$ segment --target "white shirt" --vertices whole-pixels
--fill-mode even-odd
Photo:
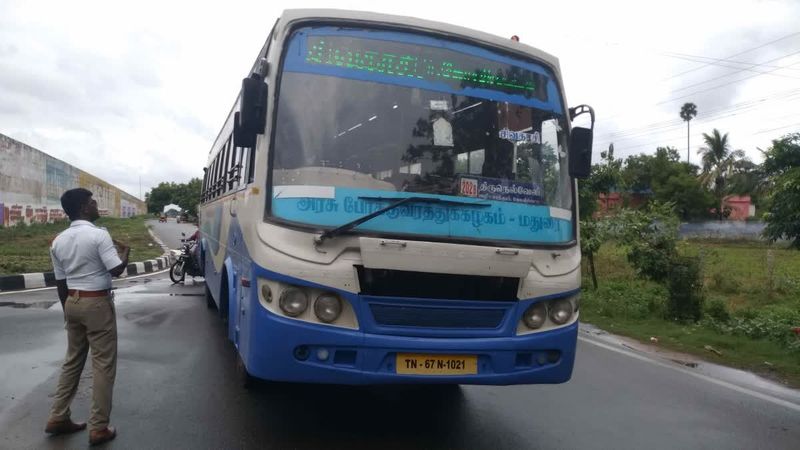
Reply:
[[[67,280],[68,289],[89,290],[103,290],[112,288],[112,277],[108,271],[122,263],[113,244],[111,236],[105,229],[97,227],[89,221],[77,220],[72,222],[69,228],[59,234],[52,242],[50,251],[56,280]]]

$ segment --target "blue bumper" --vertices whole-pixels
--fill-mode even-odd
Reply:
[[[561,383],[570,380],[573,368],[578,326],[577,322],[561,329],[519,336],[467,338],[415,337],[377,334],[320,325],[284,318],[271,313],[255,302],[251,318],[248,352],[242,356],[251,375],[268,380],[317,383],[350,384],[388,384],[397,383],[510,385],[517,384]],[[443,354],[448,355],[476,355],[478,359],[478,373],[470,375],[401,375],[396,373],[395,365],[397,353]]]

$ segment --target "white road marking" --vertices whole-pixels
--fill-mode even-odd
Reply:
[[[800,404],[798,404],[740,386],[702,374],[693,372],[683,368],[655,360],[645,356],[639,355],[630,351],[621,349],[581,336],[577,338],[583,342],[603,348],[607,350],[615,352],[665,368],[668,368],[712,383],[738,392],[747,395],[800,412]]]

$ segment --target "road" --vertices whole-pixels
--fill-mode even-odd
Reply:
[[[688,368],[620,345],[619,341],[586,328],[581,333],[574,376],[570,383],[554,386],[462,387],[353,387],[259,383],[249,392],[234,385],[234,355],[219,318],[205,307],[202,281],[173,286],[165,273],[115,283],[119,333],[119,357],[112,423],[120,428],[118,438],[106,447],[124,449],[165,448],[424,448],[439,449],[606,448],[796,448],[800,438],[800,394],[756,379]],[[87,433],[49,438],[42,432],[66,345],[61,311],[52,290],[0,295],[0,369],[0,448],[84,448],[87,443]],[[85,419],[89,409],[91,376],[87,369],[72,409],[75,419]]]
[[[181,233],[184,232],[187,238],[191,236],[197,228],[195,225],[188,223],[177,223],[174,219],[170,218],[164,223],[160,222],[157,220],[151,220],[146,223],[152,227],[153,231],[169,248],[176,249],[180,248]]]

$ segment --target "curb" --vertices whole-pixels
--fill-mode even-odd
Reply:
[[[29,273],[13,275],[0,276],[0,292],[32,289],[37,288],[52,287],[56,285],[55,277],[53,272],[44,272],[42,273]],[[124,278],[128,276],[139,275],[166,269],[170,266],[170,256],[162,256],[158,258],[141,262],[129,263],[126,269],[119,278]]]
[[[53,272],[40,272],[38,273],[30,273],[0,276],[0,292],[11,291],[18,291],[37,288],[54,287],[56,283],[55,277]],[[129,276],[138,275],[154,272],[166,269],[170,267],[172,260],[169,250],[148,226],[148,231],[153,239],[164,251],[161,257],[141,262],[129,263],[125,271],[121,274],[119,278],[124,278]]]

